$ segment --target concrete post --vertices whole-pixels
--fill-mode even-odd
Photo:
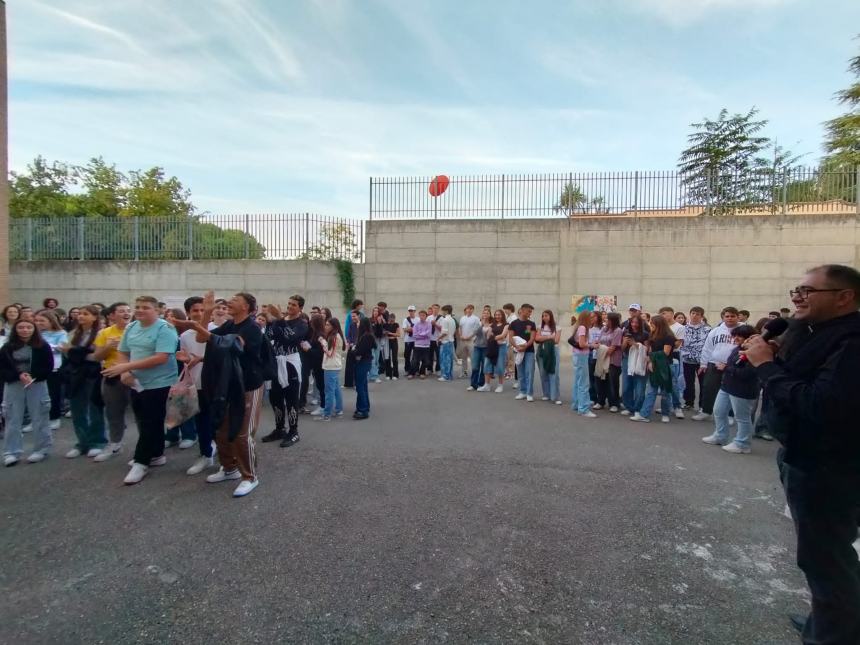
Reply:
[[[0,0],[0,176],[2,180],[0,184],[0,303],[7,303],[9,299],[9,217],[8,204],[9,200],[8,189],[8,152],[7,67],[6,6],[4,1]]]

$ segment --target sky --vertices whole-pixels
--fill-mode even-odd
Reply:
[[[10,167],[20,171],[37,155],[77,164],[99,155],[126,171],[159,165],[190,188],[196,207],[214,214],[311,212],[344,217],[367,216],[369,177],[674,169],[691,124],[724,108],[741,113],[755,105],[770,122],[765,133],[814,164],[821,155],[822,122],[841,112],[832,95],[849,84],[848,59],[860,51],[860,3],[855,0],[591,0],[515,2],[503,0],[122,0],[9,0],[7,4],[10,116]]]

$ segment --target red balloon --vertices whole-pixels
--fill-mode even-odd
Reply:
[[[430,196],[437,197],[443,194],[449,186],[449,178],[444,175],[438,175],[430,182],[429,189]]]

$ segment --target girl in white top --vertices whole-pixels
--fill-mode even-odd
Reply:
[[[325,405],[323,415],[315,417],[315,421],[329,421],[333,415],[339,417],[343,416],[343,409],[342,394],[340,384],[340,374],[343,367],[343,359],[342,352],[345,346],[345,341],[340,323],[337,318],[330,318],[324,324],[324,336],[319,338],[323,351],[322,368],[324,372],[325,392]]]

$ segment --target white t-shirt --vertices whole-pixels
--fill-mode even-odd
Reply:
[[[429,314],[426,320],[431,323],[432,332],[431,333],[431,341],[438,341],[439,331],[436,326],[436,316]]]
[[[473,315],[465,315],[460,318],[459,325],[461,338],[472,340],[481,326],[480,320],[476,315],[472,314]]]
[[[678,322],[674,322],[670,327],[677,340],[683,341],[685,333],[685,326]]]
[[[202,357],[205,355],[206,343],[196,341],[196,331],[188,329],[179,336],[180,348],[187,353]],[[196,364],[192,369],[191,372],[195,385],[198,390],[202,389],[202,374],[203,362]]]
[[[404,343],[414,343],[414,339],[407,333],[407,328],[412,327],[414,323],[420,320],[416,314],[411,324],[408,316],[404,318],[401,324],[401,328],[403,331],[403,335]]]
[[[456,324],[453,317],[449,315],[446,315],[440,318],[441,329],[438,336],[446,335],[439,342],[443,344],[454,343],[454,336],[456,329]]]

